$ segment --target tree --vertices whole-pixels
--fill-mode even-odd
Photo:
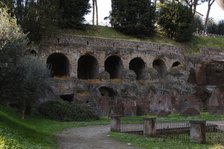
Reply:
[[[153,3],[151,1],[147,0],[120,0],[112,0],[112,4],[111,21],[110,19],[111,24],[115,29],[127,34],[141,37],[153,35],[155,27],[154,28],[155,18],[155,7]]]
[[[194,21],[193,25],[194,23],[194,28],[197,33],[202,33],[204,29],[203,21],[201,17],[197,15],[195,15],[194,17]]]
[[[88,13],[90,8],[89,1],[90,0],[35,0],[1,0],[8,6],[11,16],[15,16],[19,25],[21,25],[22,28],[24,32],[28,34],[29,39],[32,41],[39,41],[41,38],[41,36],[45,30],[49,28],[49,26],[56,25],[62,27],[73,27],[80,28],[84,20],[84,15]]]
[[[217,24],[211,17],[210,19],[209,17],[208,21],[207,25],[208,23],[207,28],[207,33],[214,34],[218,33],[217,32],[218,25]]]
[[[205,35],[207,33],[208,23],[209,16],[211,7],[213,4],[215,0],[206,0],[208,4],[208,7],[206,15],[204,29],[205,29],[204,31]]]
[[[11,17],[8,13],[8,9],[0,2],[0,24],[1,28],[0,33],[0,100],[1,103],[16,103],[22,114],[23,119],[25,115],[25,112],[29,111],[30,107],[35,103],[47,85],[46,86],[45,79],[49,76],[49,72],[45,64],[40,62],[36,57],[29,56],[25,56],[25,52],[27,48],[28,41],[25,34],[21,31],[20,27],[16,24],[16,19]]]
[[[85,16],[88,12],[89,13],[90,6],[89,4],[89,0],[60,0],[59,8],[61,13],[60,14],[60,26],[63,27],[74,27],[79,28],[85,19],[84,18],[84,14]]]
[[[161,5],[159,12],[158,21],[158,23],[162,29],[169,38],[173,38],[175,40],[179,42],[184,42],[189,41],[192,37],[192,36],[194,29],[193,18],[193,14],[190,8],[178,2],[165,2],[165,3]]]
[[[219,21],[219,22],[217,26],[217,34],[222,35],[224,35],[224,20],[223,20]]]
[[[194,16],[196,12],[197,5],[199,5],[203,2],[205,1],[203,0],[184,0],[185,3],[189,6],[193,13]]]

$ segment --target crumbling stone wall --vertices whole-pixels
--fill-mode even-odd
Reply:
[[[63,99],[67,101],[87,104],[93,108],[96,112],[102,115],[107,115],[115,113],[126,115],[139,115],[149,113],[155,113],[159,115],[164,115],[177,112],[191,113],[202,109],[202,103],[200,97],[193,94],[188,95],[179,93],[176,88],[172,88],[172,82],[169,85],[163,82],[175,78],[184,78],[184,86],[187,87],[187,77],[189,82],[198,85],[202,85],[207,79],[205,68],[202,62],[207,56],[192,58],[184,57],[182,48],[175,46],[145,42],[106,39],[90,37],[84,37],[68,35],[48,35],[43,38],[38,56],[45,62],[52,71],[53,77],[50,81],[53,91]],[[163,84],[171,87],[167,91]],[[164,89],[161,94],[157,87]],[[63,70],[63,73],[56,73],[60,70]],[[64,60],[58,60],[61,56]]]

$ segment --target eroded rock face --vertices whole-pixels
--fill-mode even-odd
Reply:
[[[209,112],[217,114],[223,114],[224,112],[224,87],[219,87],[221,88],[216,88],[213,92],[211,96],[208,101],[208,106]]]
[[[212,85],[223,85],[224,83],[224,61],[214,61],[210,62],[208,65],[207,63],[206,72],[207,84]]]
[[[124,70],[122,74],[124,75],[122,75],[125,80],[130,81],[135,81],[137,76],[136,75],[134,71],[132,70]]]
[[[99,79],[102,80],[109,80],[110,78],[110,74],[108,72],[104,71],[99,74]]]
[[[161,111],[171,113],[173,111],[174,107],[174,104],[173,106],[172,101],[174,97],[171,95],[157,95],[153,94],[155,95],[151,96],[150,103],[150,109],[152,113],[154,113],[159,114]]]
[[[207,84],[206,71],[206,64],[204,63],[199,64],[197,65],[195,73],[196,77],[196,83],[199,85],[206,85]]]
[[[187,108],[180,113],[184,116],[193,116],[200,115],[200,111],[196,110],[198,109],[192,108]]]
[[[177,104],[176,105],[179,112],[182,112],[189,108],[192,108],[198,110],[199,112],[203,104],[201,103],[201,99],[198,98],[194,96],[178,96],[176,100],[177,102]]]
[[[200,64],[197,65],[196,70],[196,81],[198,85],[223,85],[224,83],[224,61],[212,61],[208,62],[204,62]]]
[[[161,110],[161,111],[157,113],[157,117],[158,116],[164,117],[169,115],[170,114],[172,113],[170,112],[166,112],[168,111]]]

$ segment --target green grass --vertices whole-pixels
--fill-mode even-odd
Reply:
[[[190,141],[186,140],[181,140],[165,138],[148,138],[138,135],[134,135],[122,133],[113,132],[112,134],[111,132],[111,137],[115,139],[126,143],[130,143],[135,146],[145,149],[203,149],[210,148],[219,149],[223,148],[223,146],[218,144],[214,145],[210,144],[201,144],[191,143]]]
[[[203,112],[199,115],[195,116],[190,116],[186,117],[179,114],[173,114],[169,115],[166,117],[157,117],[153,115],[138,116],[134,116],[122,117],[121,119],[122,123],[142,123],[144,119],[145,118],[152,117],[156,117],[157,119],[157,121],[161,121],[176,122],[186,121],[193,120],[198,120],[215,121],[224,121],[224,115],[214,115],[210,114],[207,112]]]
[[[167,137],[148,138],[138,135],[127,134],[123,133],[119,133],[113,132],[112,134],[111,132],[111,137],[120,141],[122,141],[126,143],[130,143],[135,146],[146,149],[193,149],[191,148],[198,149],[202,149],[209,148],[220,149],[224,148],[224,146],[221,145],[217,142],[223,139],[223,134],[221,135],[216,136],[216,137],[220,137],[215,139],[213,134],[207,134],[208,144],[200,144],[191,143],[187,138],[186,140],[180,139],[175,139],[171,137]],[[212,115],[206,112],[204,112],[200,114],[202,115],[194,116],[190,116],[186,117],[179,114],[172,114],[166,117],[157,117],[157,120],[163,122],[167,121],[168,122],[180,122],[192,120],[196,120],[217,121],[224,121],[224,115]],[[153,115],[147,115],[145,116],[140,116],[122,117],[121,121],[123,122],[121,123],[143,123],[144,118],[147,117],[156,117]]]
[[[44,149],[57,148],[56,140],[55,138],[55,134],[67,128],[76,127],[86,126],[91,125],[106,124],[110,123],[108,118],[101,118],[101,119],[97,121],[79,122],[61,122],[49,120],[41,118],[33,118],[29,117],[24,120],[23,120],[13,111],[12,110],[1,107],[0,108],[0,149],[18,148],[27,149],[31,149],[42,148]]]
[[[57,148],[56,140],[55,135],[65,129],[75,127],[81,127],[91,125],[109,124],[111,120],[107,117],[103,117],[99,120],[95,121],[73,122],[61,122],[40,118],[28,117],[24,120],[20,118],[20,116],[12,110],[4,107],[0,106],[0,149],[17,148],[28,149],[33,148],[31,149],[41,148],[45,149],[52,148]],[[186,120],[198,119],[203,120],[224,120],[224,115],[211,115],[207,113],[203,113],[199,116],[189,117],[184,117],[177,114],[166,117],[159,117],[158,120],[163,121],[171,121],[176,122]],[[142,123],[145,117],[151,117],[151,114],[146,116],[131,116],[122,118],[122,123]],[[131,136],[131,138],[125,134],[113,134],[118,137],[129,139],[137,136]],[[159,139],[153,141],[159,141],[154,144],[161,144]],[[145,138],[139,138],[144,140]],[[146,144],[144,143],[147,147],[147,141]]]
[[[197,56],[200,52],[200,49],[203,48],[210,48],[224,50],[224,37],[214,37],[216,38],[212,37],[194,37],[191,41],[184,44],[182,45],[184,46],[188,49],[185,54],[188,55],[193,55]]]
[[[110,27],[102,26],[94,26],[88,25],[90,26],[86,26],[85,30],[69,29],[59,29],[55,27],[49,27],[51,28],[47,31],[50,33],[61,34],[74,35],[87,36],[100,38],[107,39],[115,39],[131,41],[140,41],[154,43],[159,43],[172,45],[179,44],[174,41],[169,39],[160,34],[157,34],[152,37],[140,38],[135,37],[123,34]]]
[[[185,52],[186,55],[194,56],[198,55],[201,48],[208,48],[223,49],[224,45],[224,37],[215,37],[217,38],[211,37],[193,37],[193,38],[190,42],[184,43],[179,43],[172,40],[166,37],[160,33],[158,33],[152,37],[143,38],[139,38],[123,34],[110,27],[102,26],[94,26],[88,25],[85,30],[69,29],[59,29],[55,27],[50,27],[48,30],[49,33],[66,34],[72,35],[89,36],[100,38],[113,39],[125,40],[132,41],[142,41],[152,43],[166,44],[179,46],[184,48],[187,49]]]

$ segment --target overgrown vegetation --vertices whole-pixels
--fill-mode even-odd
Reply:
[[[12,103],[17,105],[17,107],[22,114],[23,119],[25,115],[30,112],[31,106],[35,104],[40,96],[46,88],[47,84],[45,83],[45,79],[49,76],[49,72],[47,68],[44,63],[43,63],[36,57],[29,55],[29,50],[26,56],[27,48],[28,41],[25,34],[23,34],[20,28],[16,23],[16,19],[11,17],[8,13],[8,9],[2,6],[0,9],[0,27],[3,27],[0,31],[0,103],[8,104]]]
[[[83,105],[79,105],[74,103],[70,103],[65,101],[47,101],[39,106],[39,111],[42,116],[46,118],[55,120],[64,121],[75,121],[92,120],[96,120],[100,118],[90,109],[90,107]]]

